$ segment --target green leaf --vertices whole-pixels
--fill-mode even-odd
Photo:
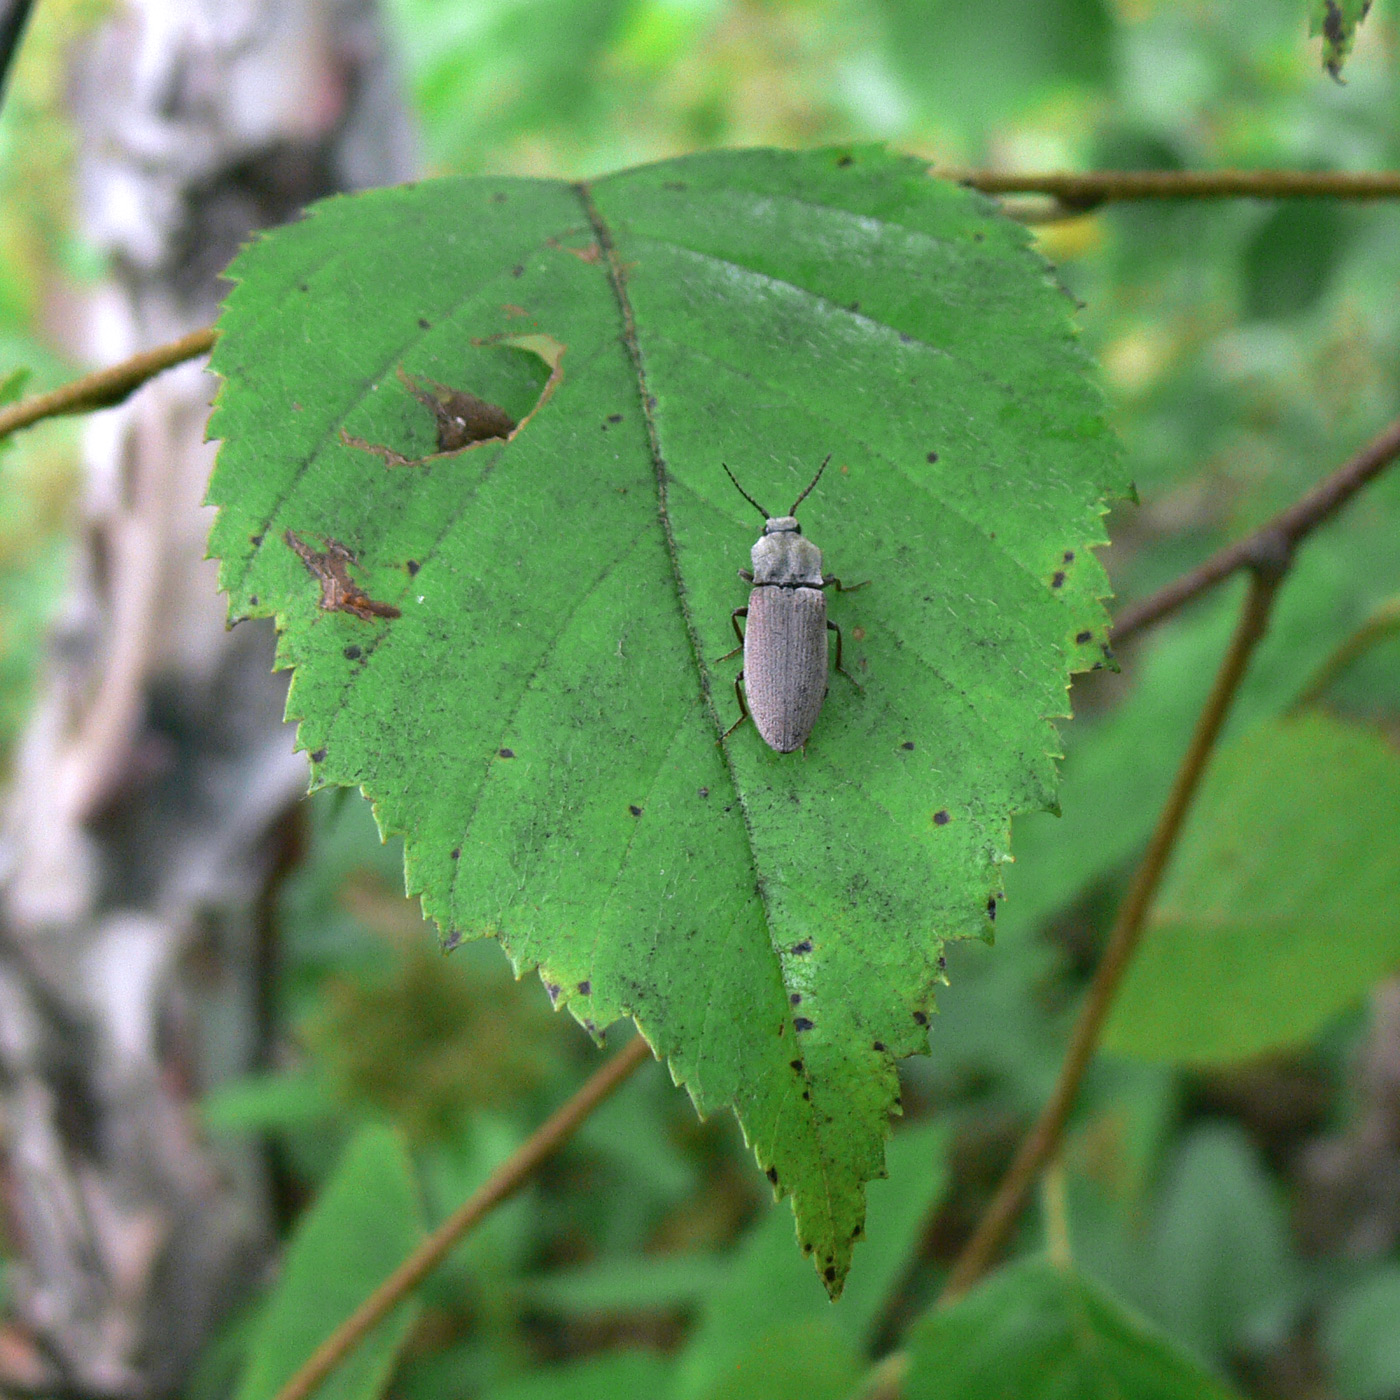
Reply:
[[[638,1351],[591,1358],[582,1362],[550,1369],[495,1387],[486,1392],[486,1400],[615,1400],[629,1396],[664,1396],[672,1367],[670,1359]]]
[[[952,1307],[930,1311],[910,1332],[910,1365],[902,1392],[906,1400],[1079,1400],[1083,1397],[1130,1397],[1134,1400],[1228,1400],[1232,1393],[1174,1347],[1164,1337],[1085,1278],[1039,1259],[1020,1262],[1004,1269]]]
[[[714,1289],[725,1273],[724,1260],[711,1252],[685,1252],[655,1256],[624,1256],[602,1259],[576,1268],[560,1270],[522,1284],[520,1289],[533,1305],[549,1313],[580,1314],[694,1307]]]
[[[1346,1400],[1388,1400],[1400,1391],[1400,1265],[1385,1265],[1341,1294],[1330,1309],[1323,1328],[1323,1347],[1332,1365],[1337,1392]]]
[[[1357,29],[1371,8],[1371,0],[1311,0],[1309,37],[1323,37],[1323,66],[1334,79],[1341,81],[1341,70],[1353,46]]]
[[[1157,1294],[1154,1316],[1178,1339],[1206,1359],[1224,1361],[1244,1346],[1278,1337],[1293,1302],[1297,1283],[1284,1212],[1249,1140],[1233,1125],[1210,1125],[1194,1130],[1181,1145],[1164,1188],[1151,1251]]]
[[[409,1159],[396,1133],[373,1125],[362,1129],[347,1147],[335,1171],[301,1221],[287,1249],[280,1277],[259,1319],[236,1400],[271,1400],[318,1346],[398,1266],[421,1237],[423,1226]],[[377,1327],[335,1371],[318,1392],[318,1400],[372,1400],[383,1392],[397,1355],[417,1315],[417,1303],[410,1298]]]
[[[324,1077],[309,1070],[248,1075],[220,1086],[206,1097],[200,1105],[201,1118],[206,1127],[217,1132],[243,1132],[306,1126],[333,1118],[344,1111]]]
[[[1013,812],[1049,805],[1067,675],[1101,656],[1105,578],[1095,558],[1105,493],[1121,485],[1116,452],[1060,291],[1018,228],[973,193],[929,178],[917,162],[864,150],[720,153],[646,167],[582,186],[523,180],[444,180],[338,200],[251,245],[236,261],[214,364],[225,378],[211,432],[225,439],[210,496],[221,508],[212,541],[234,616],[274,615],[315,782],[363,786],[385,833],[405,833],[407,884],[450,937],[494,936],[590,1029],[632,1015],[703,1112],[733,1104],[761,1165],[795,1203],[802,1244],[836,1293],[863,1216],[863,1182],[880,1174],[897,1059],[923,1049],[944,938],[985,935]],[[872,587],[831,601],[853,680],[837,675],[805,755],[776,755],[748,727],[717,745],[734,712],[731,614],[759,521],[723,476],[727,461],[756,498],[787,506],[829,452],[834,461],[802,515],[831,572]],[[510,438],[436,454],[446,394],[466,390],[523,422]]]
[[[1317,713],[1261,724],[1220,751],[1210,767],[1159,900],[1111,1016],[1104,1041],[1109,1049],[1153,1060],[1194,1064],[1225,1063],[1305,1040],[1400,963],[1400,847],[1393,819],[1400,806],[1400,757],[1376,732]]]

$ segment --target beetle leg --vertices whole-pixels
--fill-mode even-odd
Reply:
[[[828,630],[836,632],[836,654],[835,669],[849,680],[858,690],[863,689],[849,673],[845,671],[842,662],[842,632],[838,625],[828,619],[826,625]]]
[[[743,649],[744,641],[744,632],[739,628],[738,618],[748,616],[748,607],[734,609],[731,615],[731,621],[740,645],[716,659],[716,664],[732,657]]]
[[[739,717],[716,742],[721,745],[750,715],[740,684],[744,674],[742,669],[734,681],[735,694],[740,710]]]
[[[821,588],[833,587],[839,592],[855,591],[868,585],[872,580],[867,580],[855,585],[843,585],[839,578],[833,577],[824,578]]]

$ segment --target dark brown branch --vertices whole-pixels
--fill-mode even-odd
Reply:
[[[37,395],[0,409],[0,441],[14,432],[47,418],[86,412],[116,405],[158,374],[179,364],[207,353],[212,349],[216,334],[214,327],[206,327],[134,356],[118,364],[82,377],[45,394]]]
[[[1316,487],[1249,536],[1226,547],[1137,604],[1125,608],[1114,621],[1112,635],[1115,645],[1157,622],[1250,563],[1269,540],[1280,541],[1291,551],[1400,454],[1400,419],[1396,420]]]
[[[1105,203],[1130,200],[1253,198],[1323,198],[1365,200],[1400,198],[1400,172],[1323,172],[1259,169],[1207,171],[1113,171],[1037,174],[966,170],[937,171],[933,173],[991,194],[1043,194],[1059,200],[1068,209],[1083,212]]]
[[[640,1033],[601,1068],[488,1178],[486,1182],[404,1261],[314,1353],[282,1389],[275,1400],[307,1400],[337,1367],[446,1256],[459,1240],[490,1212],[520,1189],[546,1160],[561,1148],[592,1112],[651,1054],[650,1048]]]
[[[940,1301],[952,1303],[968,1291],[994,1262],[1015,1225],[1035,1180],[1057,1151],[1072,1108],[1124,974],[1137,947],[1141,931],[1190,806],[1255,647],[1265,633],[1273,602],[1292,555],[1287,539],[1276,535],[1255,551],[1250,589],[1233,637],[1141,863],[1126,894],[1075,1025],[1054,1091],[1017,1153],[996,1194],[951,1272]]]

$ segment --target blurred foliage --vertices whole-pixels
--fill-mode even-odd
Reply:
[[[1222,650],[1240,593],[1232,586],[1133,644],[1118,676],[1104,671],[1075,684],[1061,816],[1018,821],[996,947],[955,946],[929,1058],[906,1065],[900,1144],[935,1115],[947,1127],[946,1188],[925,1226],[908,1228],[904,1271],[858,1251],[850,1287],[878,1278],[883,1296],[860,1335],[818,1341],[788,1268],[792,1227],[756,1201],[731,1122],[702,1123],[653,1066],[590,1122],[575,1144],[432,1281],[394,1383],[397,1395],[534,1400],[662,1393],[706,1348],[740,1344],[740,1275],[752,1259],[776,1330],[751,1356],[771,1396],[777,1355],[820,1357],[823,1377],[900,1344],[928,1302],[1054,1076],[1068,1020]],[[882,138],[944,166],[1383,169],[1400,167],[1400,74],[1394,6],[1380,6],[1357,31],[1341,85],[1326,76],[1305,0],[1011,0],[977,9],[934,0],[392,0],[391,10],[434,169],[578,176],[705,146]],[[1127,1336],[1177,1378],[1203,1365],[1249,1396],[1380,1398],[1400,1394],[1397,1232],[1377,1224],[1359,1253],[1299,1242],[1295,1222],[1317,1207],[1310,1161],[1374,1107],[1352,1066],[1371,1021],[1355,995],[1299,1048],[1226,1071],[1103,1059],[1093,1068],[1064,1158],[1066,1235],[1078,1275],[1024,1263],[964,1303],[1007,1332],[970,1331],[948,1366],[963,1377],[996,1336],[1014,1357],[1062,1324],[1068,1298],[1118,1347]],[[1125,206],[1038,228],[1038,240],[1083,309],[1142,501],[1116,510],[1107,560],[1121,599],[1138,598],[1300,494],[1382,426],[1400,406],[1400,247],[1394,206],[1231,203]],[[411,1014],[408,987],[432,976],[409,949],[417,914],[386,896],[401,878],[400,852],[380,846],[358,801],[310,803],[311,855],[282,898],[279,1071],[221,1094],[210,1121],[267,1135],[289,1214],[324,1182],[356,1130],[387,1117],[410,1134],[426,1209],[438,1218],[592,1068],[594,1054],[570,1025],[539,1013],[543,990],[502,976],[497,949],[467,947],[434,964],[445,982],[420,995],[468,1068],[440,1063]],[[1400,640],[1369,624],[1400,592],[1400,478],[1368,490],[1304,549],[1242,699],[1229,743],[1278,720],[1320,679],[1310,704],[1394,742],[1400,731]],[[81,260],[68,255],[62,163],[40,169],[36,133],[15,126],[26,93],[57,90],[61,0],[40,4],[0,126],[0,226],[0,286],[0,376],[25,363],[41,388],[62,372],[42,329]],[[36,447],[22,441],[0,461],[0,661],[6,705],[26,667],[58,573],[37,574],[28,613],[5,591],[13,513],[51,550],[62,511],[61,473],[24,465]],[[1393,1195],[1394,1152],[1381,1151],[1356,1191]],[[1392,897],[1356,912],[1380,940],[1398,913]],[[1393,818],[1355,837],[1369,848],[1397,840]],[[257,1318],[231,1323],[225,1350],[240,1351]],[[1031,1218],[1018,1247],[1038,1252],[1046,1219]],[[936,1319],[911,1335],[918,1349],[942,1346]],[[1355,636],[1364,641],[1340,669],[1328,663]],[[761,1265],[764,1230],[773,1232],[771,1275]],[[334,1025],[354,1025],[348,1047],[327,1037]],[[1325,1240],[1349,1239],[1350,1221],[1336,1219]],[[1311,969],[1300,965],[1294,995],[1307,998]],[[33,200],[59,211],[45,228]]]

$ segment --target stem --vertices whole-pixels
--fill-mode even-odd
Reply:
[[[1316,671],[1311,679],[1290,708],[1295,712],[1316,704],[1330,687],[1345,673],[1356,660],[1374,645],[1400,629],[1400,598],[1392,598],[1378,607],[1367,620],[1335,649]]]
[[[1044,174],[1007,173],[981,170],[953,170],[932,172],[990,194],[1042,194],[1056,198],[1069,212],[1082,213],[1103,203],[1129,200],[1253,198],[1320,198],[1372,200],[1400,197],[1400,172],[1323,172],[1259,169],[1206,171],[1105,171],[1081,173],[1060,172]]]
[[[212,326],[188,333],[178,339],[137,354],[118,364],[89,374],[47,393],[34,396],[0,410],[0,441],[20,429],[47,418],[85,412],[117,405],[156,375],[174,366],[207,353],[213,348],[216,332]]]
[[[1292,550],[1285,540],[1276,537],[1255,554],[1250,589],[1234,634],[1141,863],[1123,901],[1073,1031],[1054,1091],[1017,1153],[992,1202],[954,1266],[939,1302],[950,1303],[964,1295],[991,1265],[1014,1227],[1037,1176],[1056,1151],[1118,988],[1136,948],[1148,912],[1213,749],[1256,645],[1263,638],[1275,596],[1289,565]]]
[[[1258,558],[1262,549],[1276,548],[1279,542],[1291,552],[1304,538],[1325,521],[1400,454],[1400,419],[1394,421],[1369,443],[1313,489],[1249,536],[1224,548],[1139,603],[1126,607],[1113,622],[1112,638],[1117,646],[1139,631],[1149,627]]]
[[[536,1170],[565,1144],[583,1122],[652,1052],[640,1033],[625,1048],[610,1059],[514,1153],[376,1289],[334,1333],[323,1342],[280,1391],[275,1400],[308,1400],[341,1362],[438,1265],[467,1232],[526,1183]]]

